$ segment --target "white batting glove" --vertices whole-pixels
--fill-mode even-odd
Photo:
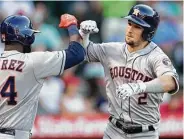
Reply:
[[[79,32],[81,36],[83,39],[84,48],[85,47],[87,47],[89,43],[89,35],[92,33],[98,33],[99,31],[98,27],[97,26],[96,21],[88,20],[81,22]]]
[[[98,27],[97,26],[96,21],[91,20],[87,20],[82,22],[81,21],[80,28],[81,32],[84,34],[98,33],[99,31]]]
[[[145,92],[146,88],[146,85],[142,82],[138,82],[140,83],[130,83],[124,84],[120,86],[117,87],[116,92],[117,97],[120,98],[125,99],[133,95]]]

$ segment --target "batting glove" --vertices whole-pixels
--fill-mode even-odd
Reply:
[[[98,33],[99,31],[99,30],[95,21],[90,20],[86,20],[86,21],[81,22],[79,32],[81,36],[83,39],[83,46],[86,47],[88,46],[90,41],[89,40],[89,35],[92,33]]]
[[[67,28],[71,25],[77,25],[77,18],[76,20],[75,16],[68,14],[63,14],[62,16],[61,14],[59,27],[62,28]]]
[[[125,99],[133,95],[145,92],[146,88],[146,85],[142,82],[138,82],[140,83],[130,83],[124,84],[120,86],[117,87],[116,92],[117,97],[120,98]]]
[[[85,34],[98,33],[99,31],[98,27],[97,26],[96,21],[88,20],[81,22],[80,27],[80,29],[83,34],[81,35]]]

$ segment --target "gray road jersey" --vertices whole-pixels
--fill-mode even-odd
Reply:
[[[159,106],[162,101],[163,97],[163,93],[145,93],[137,95],[132,96],[125,100],[120,99],[116,97],[115,91],[117,86],[126,83],[133,82],[137,82],[137,80],[141,80],[145,82],[149,81],[157,77],[165,74],[169,74],[173,76],[177,82],[178,76],[171,62],[167,56],[157,45],[152,42],[145,48],[136,52],[130,53],[129,52],[125,43],[109,43],[95,44],[91,42],[90,43],[86,50],[87,56],[87,60],[90,62],[101,62],[104,68],[106,85],[106,91],[109,102],[109,110],[110,114],[115,116],[116,118],[124,120],[126,122],[141,124],[151,124],[158,123],[160,118]],[[175,91],[179,90],[177,88]]]
[[[17,51],[5,51],[0,58],[0,83],[1,87],[0,89],[1,93],[0,102],[0,127],[6,128],[10,128],[28,131],[31,130],[36,115],[38,102],[38,96],[43,84],[46,77],[53,75],[58,75],[62,73],[64,69],[65,61],[65,51],[45,52],[35,52],[26,54],[20,53]]]

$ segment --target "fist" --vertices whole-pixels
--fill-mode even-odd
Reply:
[[[98,33],[99,31],[99,30],[95,21],[90,20],[86,20],[86,21],[81,22],[80,27],[81,32],[85,34],[92,33]]]
[[[127,98],[133,95],[134,95],[145,92],[146,89],[146,85],[142,82],[139,81],[138,83],[132,83],[122,84],[122,85],[117,87],[116,90],[116,94],[118,98],[126,99]]]
[[[76,20],[75,16],[68,14],[63,14],[62,16],[61,14],[59,27],[62,28],[66,28],[70,26],[71,25],[77,25],[77,18]]]

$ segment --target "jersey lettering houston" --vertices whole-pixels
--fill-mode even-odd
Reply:
[[[87,52],[87,60],[90,62],[99,62],[103,65],[105,74],[106,87],[106,91],[109,102],[109,111],[111,115],[118,119],[121,119],[128,123],[147,124],[151,124],[158,123],[160,119],[159,106],[162,101],[163,97],[163,93],[145,93],[137,95],[132,96],[125,100],[120,99],[116,97],[115,91],[117,86],[125,83],[137,82],[137,80],[141,80],[144,82],[150,81],[159,76],[169,74],[173,76],[177,83],[178,79],[178,76],[170,60],[167,56],[155,43],[151,42],[148,46],[141,50],[131,53],[129,52],[125,43],[109,43],[95,44],[91,42],[90,43],[86,50]]]

